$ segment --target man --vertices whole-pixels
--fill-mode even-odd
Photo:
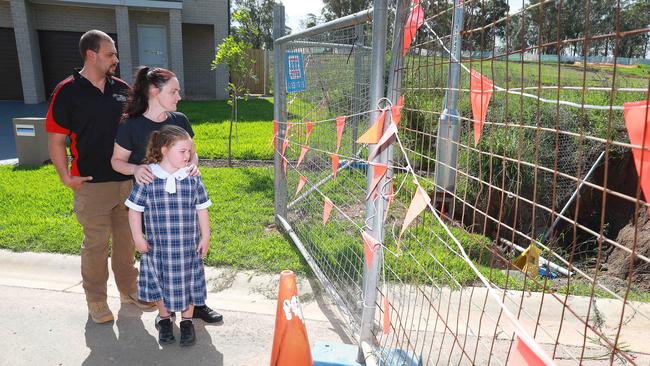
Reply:
[[[111,264],[122,303],[132,303],[144,310],[154,310],[154,304],[141,302],[137,297],[137,270],[134,266],[134,246],[128,223],[127,209],[124,203],[130,193],[132,186],[131,177],[115,172],[110,163],[117,128],[128,93],[129,87],[125,82],[113,76],[119,62],[114,42],[106,33],[91,29],[80,38],[79,49],[84,63],[82,69],[60,83],[53,92],[46,120],[50,157],[63,184],[72,190],[74,195],[74,211],[83,229],[84,237],[81,249],[81,272],[90,318],[97,323],[111,322],[114,318],[107,304],[109,237],[111,242]],[[66,137],[70,138],[71,164],[69,168],[66,147]]]

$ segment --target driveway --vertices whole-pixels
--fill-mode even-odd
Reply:
[[[32,104],[24,104],[23,102],[15,101],[0,101],[0,161],[17,158],[14,132],[13,129],[12,119],[16,117],[43,117],[46,115],[48,107],[48,103]]]

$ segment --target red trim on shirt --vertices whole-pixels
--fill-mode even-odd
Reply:
[[[70,172],[72,176],[80,176],[80,175],[77,163],[78,159],[78,151],[76,146],[77,144],[77,134],[73,132],[70,136],[71,140],[70,150],[72,157],[71,167]]]
[[[46,117],[45,126],[47,132],[52,133],[56,133],[68,135],[71,134],[69,130],[60,126],[56,121],[53,116],[52,108],[56,97],[61,88],[65,85],[69,83],[75,79],[72,75],[64,80],[59,84],[55,90],[52,95],[52,99],[50,103]]]
[[[114,76],[111,76],[111,78],[115,80],[123,83],[124,84],[130,89],[130,85],[124,80]]]

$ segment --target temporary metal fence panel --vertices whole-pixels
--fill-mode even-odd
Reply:
[[[372,9],[342,21],[325,24],[298,34],[292,34],[275,42],[276,54],[300,53],[304,61],[304,77],[306,85],[305,91],[286,93],[286,83],[275,84],[287,109],[282,116],[276,107],[276,118],[279,127],[278,150],[286,143],[285,154],[287,188],[288,196],[286,215],[280,215],[281,221],[295,233],[297,243],[314,271],[345,314],[348,333],[356,339],[360,332],[363,292],[363,254],[358,242],[360,227],[364,227],[366,165],[356,162],[360,152],[355,144],[359,131],[364,131],[370,118],[371,30],[370,22]],[[333,211],[327,224],[323,225],[323,204],[325,197],[340,203]],[[346,115],[340,145],[337,149],[337,117]],[[276,180],[284,179],[285,166],[281,164],[280,169],[276,169]],[[308,181],[302,191],[295,195],[301,176]],[[338,170],[332,171],[333,155],[338,161]],[[303,161],[298,164],[302,149],[306,149]],[[307,141],[308,127],[312,133]],[[284,132],[288,127],[289,131],[285,138]]]
[[[321,281],[346,315],[347,328],[357,341],[362,328],[369,325],[373,336],[372,353],[382,364],[448,364],[507,365],[520,355],[522,338],[558,365],[649,365],[647,341],[650,331],[650,226],[648,208],[631,149],[650,155],[649,147],[630,141],[622,104],[650,99],[650,77],[619,67],[615,56],[610,67],[589,67],[590,53],[605,47],[618,47],[634,37],[650,36],[648,27],[621,31],[622,6],[613,7],[613,19],[596,33],[588,27],[597,13],[585,4],[579,25],[585,24],[573,39],[559,39],[559,29],[575,14],[562,8],[564,3],[542,0],[510,14],[492,8],[493,1],[404,1],[392,6],[395,20],[386,95],[379,107],[390,107],[403,95],[405,102],[394,143],[383,154],[389,170],[371,201],[388,204],[384,216],[368,215],[368,146],[354,143],[378,114],[370,96],[371,68],[369,23],[332,30],[326,26],[288,39],[280,51],[299,51],[305,58],[306,91],[275,96],[279,143],[276,147],[276,183],[284,179],[281,149],[286,144],[288,201],[276,211]],[[362,322],[364,284],[364,267],[369,255],[360,236],[370,231],[379,242],[378,268],[374,320]],[[424,16],[404,57],[401,51],[405,24],[417,16],[418,5]],[[579,51],[584,62],[572,65],[561,55],[563,47]],[[424,208],[410,226],[402,228],[414,202]],[[337,144],[337,116],[347,116],[339,148]],[[527,255],[528,267],[514,265],[521,252],[534,253],[537,247],[540,255]],[[333,203],[330,220],[323,225],[325,197]],[[335,177],[332,168],[332,154],[340,158]],[[454,159],[437,155],[442,144]],[[477,73],[478,86],[471,83],[470,69]],[[309,148],[299,166],[298,160],[304,147]],[[285,121],[292,125],[284,139]],[[307,142],[308,121],[314,122]],[[528,54],[544,55],[531,61]],[[455,122],[448,117],[456,109]],[[491,100],[480,107],[483,97]]]

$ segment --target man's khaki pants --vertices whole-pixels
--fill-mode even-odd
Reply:
[[[132,180],[119,182],[85,183],[74,193],[74,211],[80,224],[83,228],[84,238],[81,250],[81,271],[87,302],[106,302],[107,294],[109,243],[109,237],[112,243],[111,254],[111,263],[117,287],[120,292],[126,294],[132,294],[137,292],[137,280],[138,272],[134,265],[134,245],[128,221],[128,208],[123,204],[131,192]]]

